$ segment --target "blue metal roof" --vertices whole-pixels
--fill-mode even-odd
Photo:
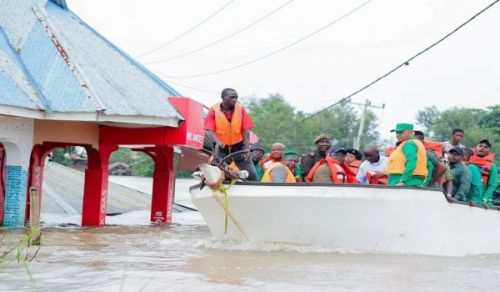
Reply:
[[[0,11],[0,88],[0,105],[16,106],[36,110],[43,110],[46,117],[54,113],[65,113],[71,120],[71,114],[79,112],[78,119],[82,119],[82,112],[97,121],[119,121],[118,116],[131,123],[140,120],[144,123],[173,125],[183,118],[167,100],[167,96],[181,96],[178,92],[92,29],[68,9],[64,0],[24,0],[2,0]]]

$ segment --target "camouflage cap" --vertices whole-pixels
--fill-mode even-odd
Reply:
[[[331,135],[327,134],[322,134],[318,136],[317,136],[314,141],[314,143],[318,143],[320,140],[325,139],[329,140],[329,142],[332,138]]]

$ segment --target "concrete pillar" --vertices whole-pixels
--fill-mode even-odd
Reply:
[[[1,143],[0,145],[0,226],[4,225],[3,224],[4,217],[5,199],[6,180],[5,175],[5,168],[4,170],[6,158],[5,155],[5,149]]]
[[[108,182],[108,164],[110,154],[119,147],[115,145],[101,145],[99,150],[92,148],[86,148],[88,157],[88,166],[85,172],[84,192],[82,214],[82,226],[105,226]]]
[[[27,183],[29,159],[33,140],[33,120],[24,118],[1,117],[0,122],[0,131],[1,135],[0,140],[5,150],[5,164],[4,168],[5,178],[5,195],[3,221],[3,226],[23,226],[25,221],[25,211]]]

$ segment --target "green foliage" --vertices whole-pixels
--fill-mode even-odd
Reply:
[[[260,142],[264,148],[269,150],[272,144],[276,142],[280,142],[285,144],[287,148],[296,150],[302,153],[308,152],[315,148],[313,141],[315,137],[322,133],[327,133],[333,136],[332,142],[334,146],[348,147],[352,147],[354,140],[357,135],[360,123],[359,115],[355,107],[347,102],[340,104],[313,117],[308,118],[309,115],[301,111],[296,111],[296,109],[284,100],[283,96],[279,94],[271,94],[266,98],[257,99],[257,98],[250,99],[246,106],[255,123],[255,127],[254,132],[260,137]],[[361,140],[361,148],[368,143],[373,143],[377,141],[379,137],[376,127],[376,115],[372,112],[368,110],[365,120],[365,125]]]
[[[439,114],[440,116],[439,110],[434,106],[430,106],[432,107],[427,107],[422,110],[418,112],[416,118],[417,124],[423,127],[423,131],[429,132],[429,128],[430,130],[438,118],[439,120]]]
[[[465,134],[462,143],[469,147],[475,147],[480,140],[487,139],[492,143],[492,152],[500,146],[500,105],[489,106],[487,110],[468,108],[459,108],[455,107],[439,112],[437,109],[427,108],[417,113],[417,119],[432,111],[435,115],[435,119],[427,125],[427,130],[431,133],[430,138],[436,141],[445,141],[450,139],[453,128],[460,128],[464,130]],[[500,155],[496,155],[496,162],[500,163]]]
[[[66,148],[56,148],[56,149],[52,151],[52,161],[60,164],[66,166],[73,165],[74,163],[72,160],[65,157],[65,153],[67,153],[67,152]]]

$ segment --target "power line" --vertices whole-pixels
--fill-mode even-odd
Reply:
[[[167,42],[161,45],[142,54],[136,57],[136,58],[140,58],[150,54],[159,50],[169,45],[185,36],[193,31],[199,27],[218,14],[235,1],[236,0],[230,0],[225,4],[213,13],[196,25]]]
[[[375,0],[367,0],[360,5],[355,8],[351,10],[320,28],[297,40],[285,46],[259,57],[240,64],[229,67],[219,70],[200,74],[179,76],[171,76],[178,78],[189,78],[200,77],[218,74],[229,71],[237,69],[256,62],[260,61],[276,54],[298,44],[302,42],[335,24],[341,21],[365,6]]]
[[[370,87],[390,75],[404,66],[409,66],[410,62],[428,51],[455,33],[473,20],[484,12],[489,9],[500,1],[500,0],[495,0],[487,6],[474,15],[440,39],[403,62],[379,77],[349,95],[322,109],[304,118],[297,122],[295,122],[287,127],[276,130],[281,131],[288,129],[297,124],[302,123],[308,119],[312,118],[343,102],[348,101],[354,96]]]
[[[234,36],[248,29],[287,6],[295,0],[290,0],[269,12],[263,16],[251,23],[238,30],[235,31],[221,38],[207,44],[198,48],[178,55],[168,58],[150,62],[145,62],[145,64],[154,64],[166,62],[189,55],[193,54],[213,46]]]
[[[167,79],[168,83],[175,84],[175,85],[194,90],[196,91],[203,92],[216,95],[216,96],[220,94],[220,93],[214,90],[207,88],[203,88],[203,86],[182,80],[177,79],[172,77],[166,76],[164,74],[158,73],[158,75],[162,76],[162,77]]]

